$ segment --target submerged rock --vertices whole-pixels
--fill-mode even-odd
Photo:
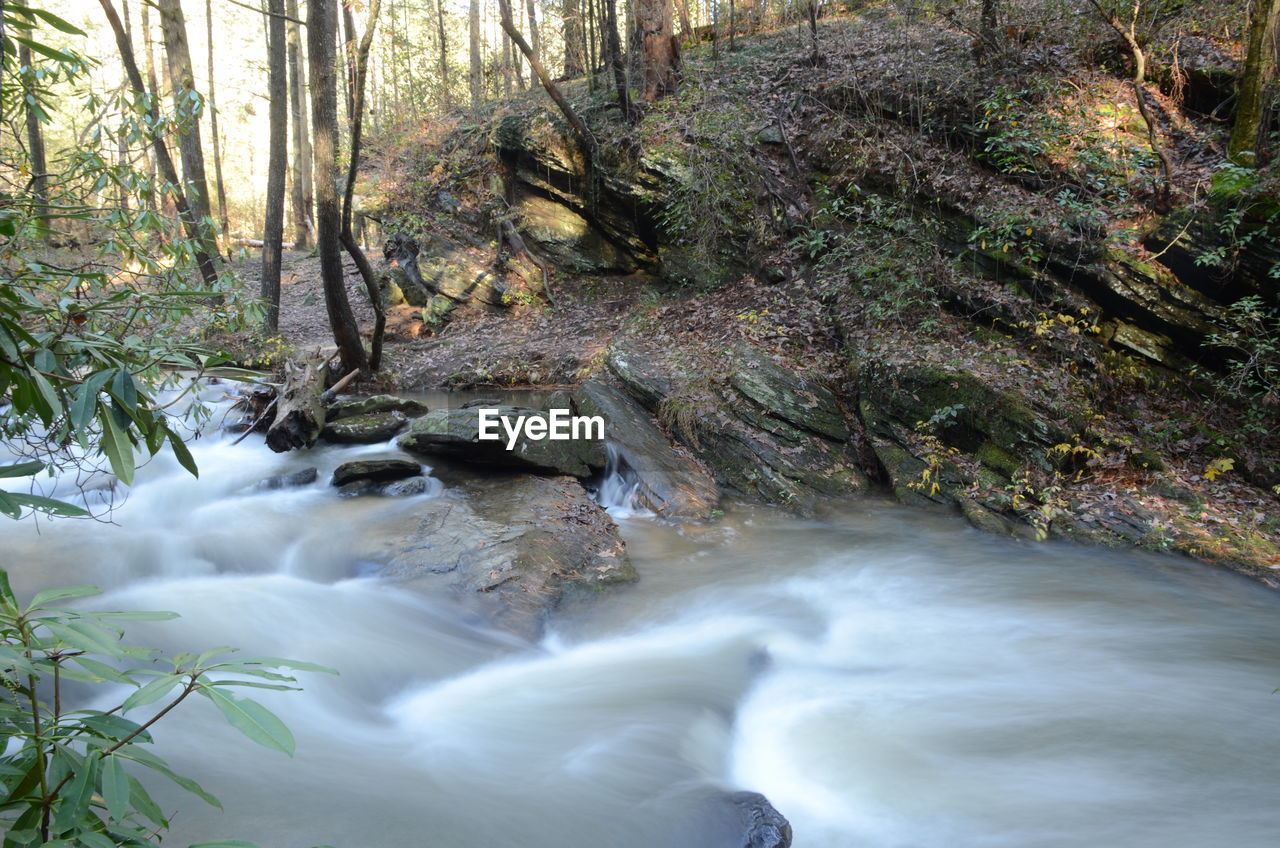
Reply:
[[[348,417],[326,423],[321,435],[327,441],[340,444],[373,444],[389,440],[406,426],[408,420],[401,412],[389,411]]]
[[[666,518],[707,519],[718,503],[719,493],[715,482],[693,458],[679,455],[640,405],[617,389],[595,380],[583,384],[574,394],[574,404],[581,415],[601,415],[605,421],[605,434],[628,467],[635,473],[638,484],[636,495],[639,504]]]
[[[425,476],[417,476],[391,481],[380,481],[368,478],[359,478],[350,481],[338,487],[340,496],[345,497],[367,496],[374,495],[388,497],[406,497],[424,494],[428,489],[428,482]]]
[[[380,532],[368,557],[382,564],[381,575],[422,591],[458,593],[464,605],[494,625],[532,640],[540,634],[546,616],[571,587],[594,588],[635,580],[636,574],[614,523],[573,477],[518,476],[467,480],[399,518]]]
[[[331,481],[331,486],[340,487],[357,480],[367,480],[375,482],[387,482],[420,475],[423,469],[419,463],[399,458],[387,458],[385,459],[359,460],[343,463],[336,468]]]
[[[569,475],[584,478],[603,468],[606,462],[604,442],[598,439],[575,439],[559,440],[530,438],[521,430],[512,449],[507,449],[508,435],[500,425],[496,430],[502,438],[482,441],[479,436],[481,407],[436,410],[413,422],[410,430],[397,441],[400,447],[411,452],[444,457],[466,463],[510,470]],[[493,406],[500,416],[513,422],[520,417],[548,420],[548,412],[513,406]]]
[[[318,470],[314,467],[309,467],[292,473],[269,477],[259,482],[255,488],[261,490],[274,490],[304,486],[315,482],[318,478]]]

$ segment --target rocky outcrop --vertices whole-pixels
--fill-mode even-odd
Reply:
[[[395,235],[388,239],[384,251],[388,265],[379,272],[380,295],[386,305],[408,304],[422,309],[421,318],[428,328],[438,331],[448,324],[457,308],[470,302],[489,310],[505,307],[506,282],[493,272],[490,258],[469,247],[438,236],[428,236],[421,247],[416,239],[403,235]]]
[[[300,487],[312,484],[318,479],[318,469],[314,467],[308,467],[292,473],[272,476],[264,479],[257,484],[255,488],[260,491],[266,491]]]
[[[530,438],[522,430],[511,450],[507,450],[508,436],[500,425],[497,429],[500,439],[480,440],[480,407],[436,410],[414,421],[409,431],[398,440],[398,445],[407,451],[430,456],[440,456],[463,463],[507,470],[569,475],[584,478],[603,468],[606,462],[604,441],[595,439],[573,439],[559,440]],[[494,405],[498,418],[505,418],[514,425],[518,418],[543,420],[545,433],[549,424],[549,412],[512,406]]]
[[[383,528],[375,547],[366,554],[382,565],[381,574],[410,588],[455,594],[466,607],[495,626],[529,639],[538,638],[546,617],[567,591],[577,588],[590,589],[634,580],[636,575],[612,520],[573,478],[520,475],[466,480],[399,518],[394,526]]]
[[[332,443],[341,444],[373,444],[387,441],[405,428],[408,420],[401,412],[389,411],[347,417],[334,421],[327,421],[321,433],[322,438]]]
[[[1023,530],[1002,514],[1010,506],[1007,492],[1013,479],[1030,468],[1047,472],[1070,465],[1077,456],[1075,432],[1082,430],[1086,420],[1072,411],[1003,388],[977,372],[920,361],[884,361],[875,359],[853,364],[851,369],[859,394],[859,409],[866,437],[896,497],[906,504],[954,504],[980,529],[1003,534],[1019,534]]]
[[[841,429],[839,407],[830,391],[773,362],[768,356],[747,346],[727,351],[717,367],[721,375],[706,374],[702,368],[622,343],[610,349],[606,363],[632,396],[659,418],[677,437],[711,468],[719,484],[735,494],[781,504],[806,506],[818,495],[844,495],[869,489],[869,483],[851,447],[847,428]]]
[[[596,379],[584,383],[573,395],[574,406],[580,414],[604,417],[606,439],[613,445],[626,469],[635,475],[637,485],[635,496],[637,504],[669,519],[707,519],[718,503],[719,492],[715,482],[692,457],[678,453],[658,428],[649,414],[635,401],[622,392]]]

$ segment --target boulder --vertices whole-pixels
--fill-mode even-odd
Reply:
[[[381,575],[411,588],[456,594],[465,606],[495,626],[532,640],[540,635],[547,614],[571,588],[593,589],[637,579],[615,524],[574,478],[521,475],[513,477],[470,479],[396,519],[369,542],[368,558],[381,564]]]
[[[420,475],[423,467],[418,463],[410,460],[395,458],[379,459],[360,460],[343,463],[336,468],[331,479],[331,486],[340,487],[361,479],[377,482],[387,482]]]
[[[356,416],[390,412],[396,412],[410,418],[417,417],[427,413],[429,408],[425,404],[415,400],[387,394],[364,397],[342,398],[329,405],[325,416],[328,422]]]
[[[341,444],[372,444],[387,441],[398,433],[406,426],[408,419],[400,412],[390,411],[353,416],[326,423],[321,435],[329,442]]]
[[[399,447],[415,453],[444,457],[465,463],[509,470],[568,475],[585,478],[606,465],[604,441],[592,439],[552,440],[548,438],[532,439],[521,433],[512,450],[507,450],[507,436],[501,425],[497,428],[501,438],[494,440],[480,440],[479,433],[481,407],[438,410],[414,421],[409,431],[398,439]],[[548,412],[513,406],[493,406],[499,416],[514,420],[520,417],[548,419]]]
[[[574,407],[582,415],[600,415],[605,419],[605,438],[614,446],[620,459],[635,474],[638,484],[636,495],[638,503],[665,518],[707,519],[718,503],[719,493],[714,480],[693,457],[678,454],[647,413],[637,402],[613,387],[595,380],[584,382],[573,395]]]

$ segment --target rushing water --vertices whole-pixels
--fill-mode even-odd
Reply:
[[[177,651],[225,644],[332,665],[342,676],[304,675],[305,693],[253,693],[285,719],[299,741],[293,760],[243,740],[200,702],[157,724],[158,751],[224,800],[224,813],[176,791],[162,794],[166,809],[176,810],[173,841],[232,836],[258,840],[264,847],[625,848],[738,846],[740,839],[718,805],[726,789],[760,790],[791,820],[799,848],[1051,846],[1273,846],[1280,831],[1280,739],[1274,731],[1280,704],[1280,598],[1248,581],[1183,560],[996,539],[971,531],[956,519],[868,501],[831,508],[812,521],[741,506],[709,525],[670,526],[636,514],[621,519],[640,582],[565,603],[540,645],[482,629],[445,599],[410,594],[370,577],[359,543],[389,511],[412,509],[417,500],[341,499],[324,484],[334,464],[353,455],[389,452],[387,445],[274,456],[255,438],[238,445],[206,437],[193,444],[202,477],[195,481],[162,456],[143,469],[112,524],[67,521],[0,525],[0,541],[19,592],[53,584],[93,582],[108,590],[101,607],[176,610],[181,620],[134,627],[129,641]],[[320,466],[320,482],[299,490],[259,491],[256,481],[306,464]]]

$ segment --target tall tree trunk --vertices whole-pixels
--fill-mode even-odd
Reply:
[[[25,124],[31,172],[30,186],[37,205],[41,207],[41,213],[48,202],[48,170],[43,133],[39,117],[35,109],[25,108]],[[26,44],[19,42],[18,53],[20,66],[33,68],[33,59],[30,49]]]
[[[201,236],[202,232],[193,210],[188,203],[174,163],[161,134],[156,133],[151,135],[151,143],[161,177],[173,186],[173,200],[180,220],[188,238],[196,243],[196,261],[205,284],[213,288],[217,282],[217,275],[212,259],[206,251]],[[114,36],[132,88],[136,93],[144,95],[149,93],[136,63],[129,38],[110,0],[99,0]],[[153,126],[160,126],[160,117],[155,98],[152,96],[147,115]]]
[[[527,0],[527,13],[530,30],[530,39],[533,55],[537,59],[541,62],[541,43],[540,32],[536,14],[535,4],[535,0]]]
[[[637,26],[643,36],[644,70],[644,98],[647,103],[652,103],[667,94],[675,91],[681,62],[679,47],[673,31],[672,18],[672,0],[639,0],[636,10]]]
[[[268,59],[269,77],[269,155],[262,252],[261,295],[267,306],[265,326],[268,333],[277,333],[279,324],[285,176],[287,165],[287,150],[288,98],[285,21],[280,16],[285,13],[285,0],[267,0],[269,43]]]
[[[287,43],[290,90],[290,103],[294,143],[292,204],[295,229],[294,250],[306,250],[315,242],[312,153],[307,115],[305,65],[302,60],[301,28],[298,22],[298,0],[287,0],[286,13],[291,20],[287,22]]]
[[[214,31],[212,9],[212,0],[206,0],[206,19],[209,92],[209,102],[213,105],[210,114],[215,181],[215,185],[218,201],[219,219],[221,231],[225,234],[229,229],[229,225],[226,194],[222,168],[221,145],[218,123],[218,105],[216,97],[214,64]]]
[[[632,122],[638,118],[638,114],[633,114],[633,105],[631,104],[626,71],[620,45],[616,15],[616,0],[605,0],[606,19],[605,24],[605,33],[609,62],[613,72],[619,106],[626,121]]]
[[[367,373],[368,364],[355,319],[346,294],[341,249],[341,213],[337,189],[337,137],[336,36],[338,25],[337,0],[309,0],[307,23],[308,60],[311,83],[312,117],[315,159],[314,171],[318,237],[317,241],[327,313],[342,362],[344,375],[355,369]]]
[[[596,49],[596,38],[597,28],[595,10],[595,0],[584,0],[587,8],[586,26],[584,34],[586,42],[585,52],[588,66],[588,90],[594,92],[596,88],[596,73],[598,69],[598,61]]]
[[[1248,31],[1246,56],[1238,90],[1236,113],[1228,145],[1228,157],[1238,165],[1253,166],[1257,163],[1257,155],[1262,137],[1263,95],[1274,74],[1276,45],[1275,41],[1276,29],[1280,22],[1280,0],[1254,0]]]
[[[684,41],[690,41],[693,37],[693,28],[691,24],[688,8],[688,4],[689,0],[675,0],[676,10],[679,18],[680,28],[680,38]]]
[[[361,275],[375,313],[375,323],[372,339],[369,366],[372,371],[380,370],[382,343],[386,320],[385,311],[372,267],[353,234],[354,190],[359,164],[368,60],[382,0],[370,0],[367,26],[355,54],[355,75],[353,79],[353,109],[350,130],[350,156],[343,202],[341,240]]]
[[[437,20],[440,47],[439,52],[439,61],[442,89],[444,94],[442,101],[446,109],[452,108],[452,95],[450,86],[448,60],[448,51],[445,21],[444,0],[436,0]]]
[[[470,98],[472,108],[477,107],[482,100],[481,91],[481,74],[482,68],[481,47],[480,12],[480,0],[470,0],[468,15],[469,39],[469,56],[470,60],[469,75]]]
[[[581,76],[584,71],[583,28],[581,9],[582,0],[562,0],[561,7],[564,37],[564,77],[571,78]]]
[[[344,82],[344,101],[348,128],[351,124],[354,113],[354,90],[356,41],[354,21],[351,5],[351,0],[341,0],[342,50],[343,65],[345,69]]]
[[[502,50],[500,59],[503,95],[509,97],[513,89],[513,82],[511,45],[509,39],[502,39]]]
[[[737,27],[736,16],[736,5],[735,0],[729,0],[729,52],[736,52],[736,31]]]
[[[146,2],[141,2],[141,20],[146,66],[146,90],[154,93],[158,91],[155,67],[153,40],[149,12],[150,5]],[[154,151],[147,149],[149,185],[156,186],[157,168]],[[155,211],[157,207],[155,191],[148,193],[147,206],[149,210]],[[126,30],[126,35],[132,48],[132,40]]]
[[[200,119],[206,104],[194,88],[194,75],[189,49],[185,21],[179,0],[157,0],[171,83],[174,87],[173,96],[179,131],[179,150],[183,168],[187,200],[196,218],[197,230],[206,262],[210,265],[205,279],[212,275],[216,281],[217,273],[213,258],[217,256],[216,232],[211,224],[211,206],[201,140]]]

